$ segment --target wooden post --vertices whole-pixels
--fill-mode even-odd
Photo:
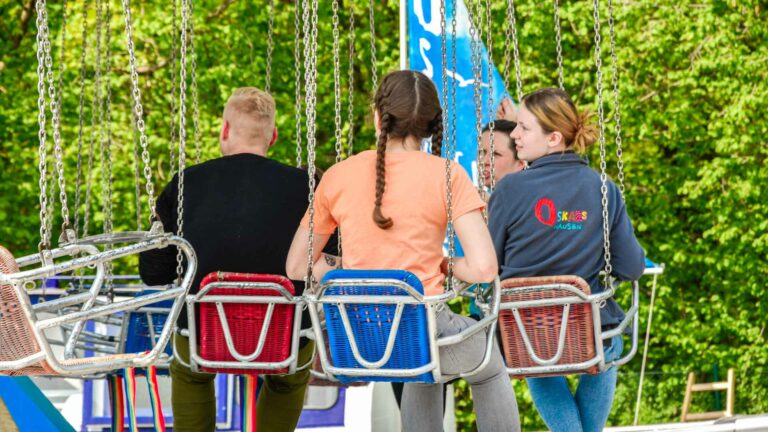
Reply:
[[[733,368],[728,368],[727,378],[728,388],[726,392],[726,416],[734,416],[735,394],[735,372]]]
[[[681,418],[681,422],[685,422],[690,406],[692,395],[692,388],[695,381],[695,375],[693,372],[689,372],[687,383],[682,410]]]

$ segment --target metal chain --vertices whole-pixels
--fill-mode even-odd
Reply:
[[[142,231],[141,212],[141,161],[138,150],[139,142],[138,131],[136,125],[137,124],[135,111],[131,110],[132,126],[132,144],[131,148],[134,166],[133,172],[134,176],[134,191],[136,215],[136,227],[137,231]]]
[[[453,132],[451,127],[445,127],[449,122],[448,78],[447,39],[446,0],[440,0],[441,49],[442,96],[442,103],[443,107],[442,116],[444,131],[448,133],[443,135],[443,142],[446,143],[446,135],[450,136]],[[449,148],[445,148],[445,171],[447,224],[449,244],[448,259],[448,270],[447,281],[448,289],[452,289],[453,285],[453,278],[455,247],[453,227],[452,200],[452,155]],[[453,41],[453,48],[455,51],[455,38]]]
[[[91,208],[92,186],[92,179],[94,163],[94,155],[97,138],[97,124],[100,129],[104,123],[99,120],[103,108],[101,90],[101,37],[102,15],[102,4],[101,0],[96,0],[95,5],[95,9],[96,21],[95,25],[96,33],[96,57],[94,71],[94,98],[92,102],[91,121],[91,128],[89,140],[89,144],[88,165],[86,173],[86,190],[84,206],[83,237],[87,236],[89,231]]]
[[[189,15],[188,20],[188,48],[189,52],[188,56],[190,60],[191,68],[191,88],[192,100],[193,120],[194,136],[195,158],[195,164],[199,164],[201,160],[201,136],[199,104],[199,100],[197,74],[197,58],[194,33],[194,12],[192,0],[188,0],[187,6]]]
[[[50,231],[48,230],[47,215],[47,203],[48,199],[46,191],[47,187],[46,140],[45,72],[44,38],[45,26],[44,15],[45,1],[38,0],[36,4],[37,20],[36,19],[37,31],[37,56],[38,64],[37,68],[38,82],[38,117],[39,129],[38,133],[39,143],[39,183],[40,193],[39,197],[40,207],[40,236],[41,240],[38,246],[41,253],[45,250],[50,250]]]
[[[378,88],[377,65],[376,35],[375,32],[374,7],[374,0],[369,0],[369,21],[371,41],[371,72],[372,76],[373,90],[372,94],[375,94]]]
[[[56,88],[58,89],[57,98],[58,96],[57,102],[60,110],[62,106],[63,94],[63,84],[65,49],[65,45],[67,26],[67,0],[62,0],[62,24],[60,36],[58,75]],[[51,180],[50,195],[48,201],[48,232],[51,232],[54,218],[55,206],[55,195],[57,179],[56,171],[54,170],[51,176]],[[75,210],[75,218],[77,218],[77,210]]]
[[[509,5],[506,10],[506,19],[504,49],[503,59],[504,59],[504,69],[503,77],[504,87],[506,90],[509,86],[509,79],[511,56],[511,48],[512,28],[513,30],[512,22],[514,15],[510,16],[510,10]]]
[[[302,130],[301,97],[301,58],[300,19],[300,9],[299,0],[295,0],[294,19],[294,68],[295,76],[294,80],[295,86],[295,106],[296,128],[296,134],[295,138],[296,144],[296,167],[302,167]],[[305,30],[306,33],[306,25]]]
[[[305,24],[311,20],[310,31],[305,36],[305,73],[307,144],[309,194],[308,199],[309,231],[307,267],[306,289],[312,290],[314,281],[312,276],[314,251],[314,208],[315,186],[315,135],[316,95],[317,29],[317,0],[303,0]]]
[[[557,68],[558,76],[558,84],[560,89],[564,90],[563,60],[562,49],[561,29],[560,10],[558,0],[554,0],[554,19],[556,39]]]
[[[610,245],[610,235],[608,205],[608,181],[606,169],[605,119],[603,103],[603,78],[601,52],[601,40],[599,10],[599,0],[593,0],[594,35],[595,46],[594,53],[595,57],[597,89],[597,98],[599,130],[600,167],[601,171],[600,175],[601,181],[603,230],[604,240],[605,280],[605,285],[609,286],[612,271]]]
[[[67,203],[66,185],[63,162],[63,150],[61,144],[60,110],[58,102],[59,100],[56,93],[55,82],[51,52],[51,45],[49,35],[49,31],[45,1],[42,2],[43,30],[43,40],[45,55],[44,59],[46,68],[46,76],[48,83],[48,93],[50,100],[49,105],[52,116],[53,135],[54,143],[53,151],[55,162],[55,168],[58,182],[59,196],[61,207],[61,213],[63,221],[62,230],[63,235],[70,228],[69,211]]]
[[[181,44],[180,50],[179,109],[179,134],[178,165],[178,186],[177,209],[177,226],[176,235],[183,238],[184,188],[184,182],[186,159],[186,140],[187,136],[186,131],[186,82],[187,74],[186,70],[187,56],[187,33],[190,11],[188,5],[192,3],[192,0],[181,0],[181,34],[180,38]],[[177,248],[176,265],[177,284],[181,283],[182,275],[184,271],[183,262],[183,255],[181,249]]]
[[[83,7],[82,35],[81,54],[80,77],[79,107],[78,116],[79,123],[78,126],[77,151],[76,179],[75,184],[75,214],[74,229],[77,234],[79,231],[79,218],[78,213],[80,208],[81,198],[82,166],[82,153],[84,129],[85,84],[87,64],[86,56],[87,52],[87,14],[89,4],[87,0],[84,0]]]
[[[520,58],[519,47],[514,0],[507,0],[508,14],[508,19],[511,24],[512,29],[513,49],[513,54],[515,69],[517,100],[519,104],[522,99],[523,95],[523,86],[521,74]]]
[[[470,0],[471,15],[474,17],[470,22],[470,27],[469,31],[473,82],[473,98],[475,109],[475,122],[477,161],[482,161],[482,59],[482,55],[480,27],[475,24],[477,21],[476,17],[480,15],[480,0]],[[482,178],[478,175],[476,187],[479,191],[482,187]]]
[[[126,36],[129,55],[131,79],[133,101],[136,118],[136,126],[140,135],[140,142],[142,150],[142,158],[144,165],[144,174],[146,181],[146,189],[148,197],[148,205],[151,213],[150,222],[157,219],[155,207],[154,186],[152,182],[150,155],[148,149],[148,139],[145,130],[145,125],[143,117],[143,107],[141,103],[141,94],[138,82],[138,74],[136,70],[136,62],[130,11],[129,0],[122,0],[126,30]]]
[[[349,64],[348,77],[348,107],[347,111],[348,119],[348,156],[352,156],[354,153],[354,149],[353,145],[354,141],[354,66],[355,44],[355,28],[354,3],[350,1],[349,12],[349,23],[348,46],[349,56],[348,60]]]
[[[102,133],[106,131],[106,139],[102,140],[102,181],[103,189],[102,194],[103,198],[104,228],[104,233],[111,234],[113,230],[112,203],[113,199],[113,185],[112,144],[111,83],[110,79],[111,65],[111,15],[110,1],[107,0],[105,14],[105,66],[104,75],[105,95],[106,93],[104,115],[107,121],[102,123],[101,128]],[[114,301],[114,293],[113,266],[111,260],[105,263],[105,278],[108,295],[110,301]],[[107,245],[106,249],[112,249],[112,245]]]
[[[341,88],[340,65],[339,27],[338,0],[332,0],[333,46],[334,79],[335,137],[335,149],[336,155],[335,162],[339,164],[343,159],[342,130],[341,107]],[[337,244],[337,253],[340,257],[342,249],[342,240],[340,231],[339,229]]]
[[[495,141],[494,137],[495,133],[495,119],[494,100],[493,93],[494,89],[493,84],[493,66],[494,64],[492,54],[493,50],[492,25],[492,13],[490,0],[485,0],[487,28],[487,40],[486,44],[488,64],[487,70],[488,88],[488,111],[489,121],[488,126],[489,130],[490,174],[491,185],[490,187],[491,193],[495,188]],[[487,206],[484,211],[487,215]]]
[[[271,88],[272,60],[273,45],[274,19],[274,0],[269,0],[268,34],[267,45],[267,52],[266,75],[266,82],[265,89],[268,94]]]
[[[612,0],[608,0],[608,4],[610,37],[610,54],[612,65],[612,77],[613,97],[615,125],[615,135],[619,188],[622,198],[625,199],[625,180],[623,156],[621,129],[621,119],[619,95],[618,65],[616,52],[614,20]]]
[[[177,138],[176,119],[178,113],[176,105],[177,99],[178,78],[177,73],[177,49],[176,40],[179,36],[179,31],[177,21],[178,9],[177,0],[171,0],[172,6],[172,26],[170,62],[171,82],[171,95],[169,103],[169,128],[170,138],[168,150],[169,152],[169,173],[172,178],[175,173],[176,167],[176,158],[175,154],[177,145],[176,136]]]
[[[450,138],[448,141],[449,147],[446,153],[446,199],[448,236],[448,273],[447,278],[450,284],[452,284],[455,263],[456,239],[456,233],[453,225],[452,184],[452,162],[455,158],[456,151],[456,93],[457,85],[455,77],[452,81],[449,105],[449,111],[450,117],[449,124]],[[456,47],[457,33],[457,0],[453,0],[451,11],[451,37],[452,43],[450,68],[455,72],[457,68],[457,51]]]

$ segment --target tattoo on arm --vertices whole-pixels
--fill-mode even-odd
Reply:
[[[330,267],[337,268],[338,265],[336,257],[328,254],[323,254],[325,258],[325,261]]]

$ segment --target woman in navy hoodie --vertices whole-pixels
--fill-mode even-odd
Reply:
[[[489,202],[489,226],[500,265],[500,278],[564,275],[578,275],[588,282],[593,294],[605,290],[598,275],[605,265],[603,250],[603,231],[600,175],[590,168],[579,154],[596,141],[598,135],[588,112],[580,112],[567,94],[559,89],[545,88],[526,95],[522,100],[517,117],[517,126],[510,135],[516,145],[518,157],[530,164],[527,170],[508,175],[500,181]],[[534,403],[549,428],[555,432],[567,431],[582,432],[602,431],[610,411],[615,391],[617,372],[615,367],[596,375],[581,375],[575,394],[571,392],[564,376],[527,379]],[[636,239],[621,195],[615,184],[608,180],[608,206],[611,260],[613,276],[621,280],[634,280],[640,277],[644,269],[644,253]],[[600,311],[603,330],[614,327],[624,319],[624,313],[612,298]],[[623,348],[621,335],[604,343],[606,362],[619,358]]]

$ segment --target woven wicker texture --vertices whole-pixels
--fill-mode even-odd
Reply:
[[[238,353],[245,355],[253,353],[257,346],[268,307],[267,304],[228,303],[223,306],[234,346]],[[253,362],[281,362],[289,357],[291,347],[295,306],[291,304],[276,304],[274,309],[262,353]],[[201,358],[211,361],[237,361],[229,352],[215,303],[199,303],[199,350]],[[206,276],[201,283],[201,289],[211,283],[219,281],[236,282],[266,282],[279,284],[294,295],[295,289],[291,281],[283,276],[275,275],[215,272]],[[207,295],[228,296],[267,296],[283,298],[281,294],[274,290],[259,288],[218,288],[210,290]],[[200,367],[202,371],[237,374],[285,374],[289,368],[270,370],[231,368],[216,368]]]
[[[360,354],[365,360],[374,362],[382,359],[391,330],[397,305],[387,304],[350,304],[345,307]],[[426,307],[420,305],[408,305],[404,307],[391,358],[380,369],[412,369],[428,364],[430,360]],[[337,305],[324,304],[328,340],[334,367],[366,369],[355,360]],[[423,288],[419,279],[410,272],[399,270],[335,270],[325,275],[324,282],[346,279],[395,279],[403,281],[423,294]],[[373,295],[404,296],[409,295],[399,288],[387,285],[368,287],[331,285],[326,291],[325,295]],[[343,383],[359,381],[435,382],[430,372],[412,378],[367,376],[363,377],[336,376]]]
[[[0,361],[10,361],[22,359],[40,352],[40,348],[34,336],[31,324],[24,313],[18,297],[12,285],[0,285]],[[43,361],[15,371],[0,371],[4,375],[31,375],[54,374],[56,373]],[[0,272],[7,274],[18,272],[19,268],[12,254],[0,245]]]
[[[518,309],[525,330],[535,354],[541,359],[550,359],[556,355],[564,307],[559,305]],[[558,365],[583,362],[595,358],[594,327],[590,303],[571,304],[568,316],[564,350]],[[562,289],[556,289],[533,293],[515,293],[514,288],[554,284],[565,284],[574,286],[588,295],[590,291],[589,285],[580,277],[567,275],[508,279],[501,283],[502,289],[507,290],[501,297],[502,304],[512,302],[569,297],[574,295]],[[499,325],[507,367],[520,368],[539,366],[529,355],[522,338],[515,318],[511,310],[501,310],[499,317]],[[580,372],[593,374],[598,372],[598,365]],[[562,373],[526,375],[531,376],[563,375]]]

